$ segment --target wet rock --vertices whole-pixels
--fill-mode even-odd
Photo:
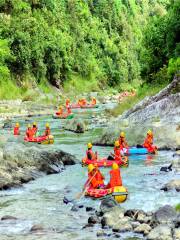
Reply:
[[[152,220],[155,224],[170,223],[174,221],[172,220],[175,220],[177,216],[176,213],[175,209],[169,205],[166,205],[162,207],[157,210],[154,214],[152,218]]]
[[[172,166],[175,171],[180,172],[180,154],[176,154],[174,157],[173,161],[172,162]]]
[[[147,237],[147,240],[173,240],[171,228],[168,225],[162,224],[160,225],[159,225],[150,231],[150,232]]]
[[[35,224],[37,225],[33,225],[30,230],[30,232],[34,232],[43,231],[44,230],[43,226],[39,225],[41,224]]]
[[[2,128],[6,129],[11,128],[13,128],[13,125],[11,120],[6,120],[4,123]]]
[[[87,129],[87,125],[86,127],[87,123],[86,122],[81,120],[82,119],[75,119],[77,118],[69,120],[68,120],[64,128],[66,130],[72,131],[76,133],[84,133]]]
[[[134,232],[138,233],[142,233],[142,234],[146,235],[150,232],[152,228],[147,224],[143,223],[144,224],[141,224],[134,229]]]
[[[105,214],[101,211],[95,211],[96,216],[101,217]]]
[[[96,210],[92,207],[86,207],[86,212],[94,211]]]
[[[118,206],[117,202],[115,201],[113,197],[108,197],[106,198],[101,201],[100,210],[104,213],[112,210],[110,209],[116,206]]]
[[[17,218],[13,216],[7,215],[3,216],[1,219],[2,221],[7,220],[17,220]]]
[[[164,185],[161,189],[161,190],[168,191],[174,189],[178,192],[180,192],[180,179],[175,179],[177,180],[172,180],[168,183]]]
[[[172,164],[171,164],[168,166],[161,167],[160,171],[167,172],[172,171]]]
[[[102,230],[99,230],[96,235],[98,237],[103,237],[109,235],[107,233]]]
[[[179,228],[180,226],[180,213],[179,213],[174,221],[173,221],[175,228]]]
[[[122,220],[118,221],[117,222],[114,226],[113,225],[112,231],[117,232],[129,232],[133,230],[132,225],[131,226],[130,222]]]
[[[101,221],[101,224],[102,222],[104,226],[106,225],[110,227],[112,227],[114,228],[115,224],[117,228],[117,224],[120,225],[121,225],[123,221],[123,224],[128,222],[129,217],[124,217],[124,209],[121,208],[117,206],[113,208],[111,208],[111,211],[105,213]]]
[[[177,228],[173,230],[173,236],[175,240],[180,240],[180,228]]]
[[[77,205],[73,205],[71,209],[71,211],[78,212],[79,208]]]
[[[147,221],[146,217],[146,213],[144,211],[140,210],[141,211],[138,211],[136,219],[138,221],[141,223],[143,223]]]
[[[137,214],[138,210],[134,209],[129,209],[131,210],[126,210],[124,214],[124,216],[127,216],[131,218],[135,218],[135,217]]]
[[[97,216],[90,216],[88,219],[88,223],[91,224],[95,224],[99,222],[99,220]]]
[[[131,224],[134,229],[141,225],[140,223],[136,221],[132,221]]]

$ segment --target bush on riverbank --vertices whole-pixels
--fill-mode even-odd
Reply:
[[[166,86],[166,84],[156,85],[152,87],[152,85],[148,84],[146,84],[141,86],[137,89],[136,94],[135,96],[131,96],[127,97],[121,102],[118,105],[118,106],[111,110],[108,110],[108,112],[112,115],[116,117],[116,116],[120,115],[125,111],[131,108],[139,102],[144,98],[147,96],[152,96],[159,92],[162,89]]]

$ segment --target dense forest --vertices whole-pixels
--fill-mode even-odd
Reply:
[[[159,83],[171,80],[174,73],[178,70],[180,63],[180,45],[179,41],[180,35],[180,1],[173,0],[62,0],[0,0],[0,81],[1,97],[5,96],[2,92],[18,87],[23,91],[42,83],[49,83],[54,86],[59,87],[69,80],[74,78],[77,82],[79,78],[94,82],[94,85],[102,89],[108,87],[115,87],[119,89],[125,84],[130,84],[137,83],[141,80],[151,83]]]

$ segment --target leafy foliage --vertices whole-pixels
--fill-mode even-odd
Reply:
[[[146,77],[149,82],[149,76],[157,73],[162,66],[168,64],[168,60],[172,59],[169,64],[171,76],[179,60],[175,62],[179,55],[179,4],[175,2],[169,4],[169,0],[159,0],[155,1],[141,0],[63,0],[0,0],[0,81],[5,82],[7,78],[12,81],[24,90],[46,81],[55,86],[59,87],[67,82],[72,82],[84,79],[90,81],[95,85],[94,90],[98,87],[103,88],[107,86],[113,87],[117,87],[139,81],[141,76]],[[92,84],[87,85],[91,88]]]

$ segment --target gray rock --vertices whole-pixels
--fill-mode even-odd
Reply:
[[[113,208],[112,207],[111,211],[105,213],[103,217],[104,225],[106,225],[110,227],[116,228],[120,228],[121,225],[125,225],[123,224],[130,222],[129,217],[124,217],[124,209],[121,208],[117,206]]]
[[[44,230],[43,226],[39,225],[41,224],[35,224],[37,225],[33,225],[30,230],[30,232],[34,232],[43,231]]]
[[[170,223],[174,221],[172,220],[175,220],[177,216],[175,209],[169,205],[166,205],[162,207],[157,210],[154,214],[152,218],[152,220],[155,224]]]
[[[152,228],[147,224],[143,223],[144,224],[141,224],[134,229],[134,232],[138,233],[142,233],[142,234],[146,235],[150,232]]]
[[[116,206],[118,206],[117,202],[115,201],[113,197],[108,197],[104,199],[101,201],[100,208],[100,210],[104,213],[112,210],[110,209]]]
[[[113,226],[112,230],[115,232],[129,232],[133,230],[132,226],[129,222],[123,223],[125,222],[119,222],[121,223],[117,223],[117,224]]]
[[[147,237],[147,240],[173,240],[171,228],[167,225],[162,224],[160,225],[159,225],[155,228],[151,230]]]
[[[73,119],[67,121],[65,126],[64,129],[67,130],[72,131],[76,133],[84,133],[87,129],[87,123],[84,121],[80,119],[75,119],[77,118]]]
[[[161,190],[168,191],[174,189],[178,192],[180,192],[180,179],[175,179],[177,180],[172,180],[166,184],[161,188]]]
[[[88,219],[88,223],[91,224],[95,224],[99,222],[99,218],[96,216],[90,216]]]
[[[17,220],[17,218],[13,216],[7,215],[3,216],[1,219],[2,221],[7,220]]]
[[[132,221],[131,224],[133,228],[134,229],[141,225],[138,221]]]
[[[175,230],[174,228],[173,235],[174,239],[176,240],[180,240],[180,228],[176,228]]]

